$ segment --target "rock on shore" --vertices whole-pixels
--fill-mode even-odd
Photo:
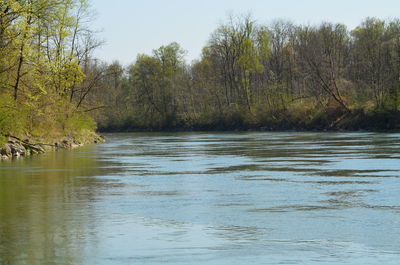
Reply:
[[[44,153],[49,150],[65,149],[69,149],[79,147],[88,144],[105,142],[104,137],[94,134],[82,141],[78,141],[72,137],[64,137],[55,142],[51,144],[45,143],[35,143],[29,139],[23,140],[16,137],[10,136],[8,138],[8,142],[1,146],[0,147],[0,160],[6,160],[16,158],[29,156],[31,155]]]

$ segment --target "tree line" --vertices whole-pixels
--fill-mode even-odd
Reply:
[[[357,129],[393,129],[399,127],[400,51],[400,19],[382,20],[375,18],[367,18],[353,30],[348,30],[344,24],[324,23],[317,25],[296,25],[290,22],[279,20],[267,25],[259,25],[250,16],[232,17],[212,33],[207,44],[203,49],[200,59],[189,64],[184,61],[184,50],[175,42],[154,50],[151,55],[139,54],[134,63],[125,69],[117,62],[95,66],[97,71],[108,72],[100,88],[91,96],[91,100],[102,102],[105,108],[96,112],[94,116],[103,130],[172,129],[182,128],[191,129],[239,129],[254,128],[277,129],[327,129],[334,128]]]
[[[185,61],[185,50],[174,42],[156,49],[150,54],[139,54],[133,64],[125,67],[117,61],[110,63],[102,62],[93,58],[93,52],[100,44],[90,27],[91,11],[88,0],[0,0],[0,135],[25,133],[35,136],[93,131],[97,126],[102,130],[126,131],[131,130],[175,130],[179,129],[210,130],[254,129],[395,129],[400,125],[399,107],[400,103],[400,19],[386,20],[367,18],[351,31],[344,24],[324,22],[318,25],[297,25],[281,19],[267,25],[259,24],[249,16],[231,17],[213,31],[198,60],[189,63]]]

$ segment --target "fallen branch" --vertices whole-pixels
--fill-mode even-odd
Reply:
[[[25,140],[23,140],[15,136],[10,135],[6,135],[6,137],[13,138],[21,142],[21,143],[26,145],[33,149],[38,149],[38,148],[34,146],[40,145],[38,146],[46,146],[57,147],[53,144],[41,143],[31,143]]]
[[[105,106],[99,106],[84,110],[80,111],[84,113],[87,112],[93,111],[99,109],[105,108],[109,108],[111,106],[107,106],[103,105]]]

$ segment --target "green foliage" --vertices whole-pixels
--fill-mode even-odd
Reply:
[[[148,118],[142,119],[136,119],[139,126],[148,126],[162,128],[174,126],[176,119],[178,109],[177,102],[177,91],[181,81],[181,77],[184,70],[183,63],[183,57],[184,51],[174,42],[169,45],[163,46],[153,52],[154,56],[142,55],[138,56],[135,64],[130,67],[129,74],[129,79],[131,82],[131,97],[134,101],[135,108],[138,112],[139,116],[143,115]]]
[[[0,134],[0,149],[6,142],[7,144],[8,138],[5,136]]]
[[[44,137],[67,134],[78,133],[85,130],[92,131],[96,129],[96,123],[84,112],[92,107],[86,103],[87,96],[93,88],[95,79],[83,71],[81,65],[89,65],[90,53],[97,44],[90,30],[84,27],[84,21],[88,21],[90,12],[88,0],[48,0],[26,1],[9,0],[0,2],[1,11],[0,26],[0,136],[6,135]]]
[[[22,107],[21,109],[14,101],[10,95],[5,94],[1,95],[0,93],[0,136],[12,134],[19,134],[23,132],[25,128],[27,118]]]
[[[79,133],[86,130],[87,131],[95,131],[97,127],[96,123],[89,115],[77,113],[75,113],[66,119],[65,124],[65,129],[64,129],[66,134],[70,134]]]
[[[243,54],[239,57],[238,62],[241,67],[243,67],[244,71],[249,74],[255,72],[263,72],[264,68],[260,61],[260,57],[258,55],[256,50],[255,43],[249,38],[248,38],[244,40],[244,41],[241,48],[243,49]]]

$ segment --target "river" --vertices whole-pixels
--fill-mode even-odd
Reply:
[[[129,264],[235,265],[268,264],[399,264],[400,256],[400,134],[368,133],[152,133],[108,134],[106,143],[44,154],[14,161],[0,163],[0,265],[27,264],[31,265],[64,264],[100,265]]]

